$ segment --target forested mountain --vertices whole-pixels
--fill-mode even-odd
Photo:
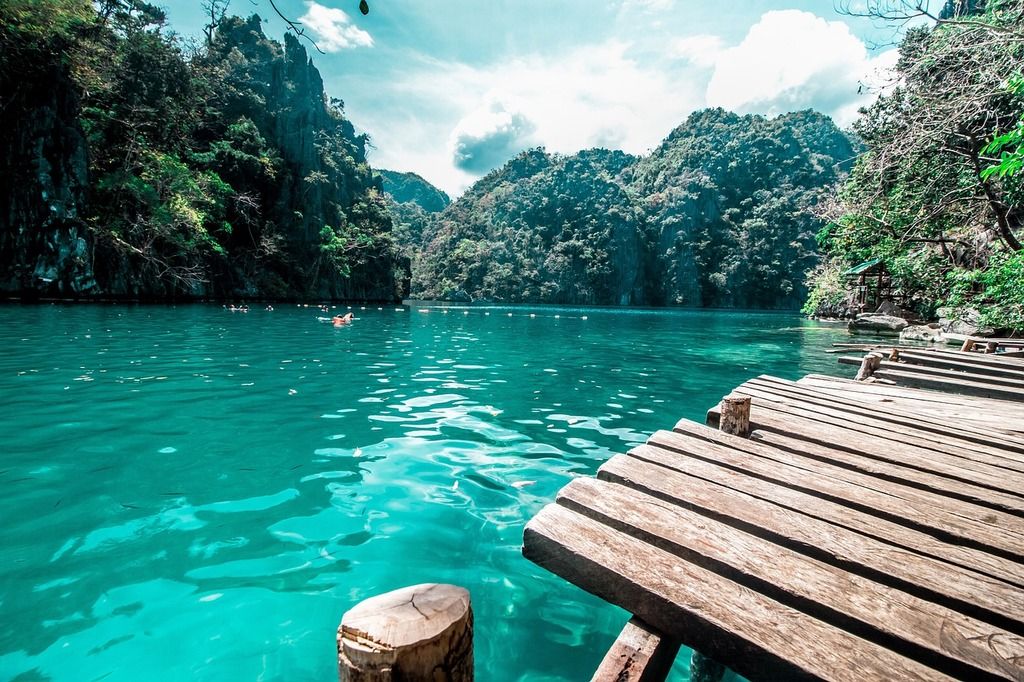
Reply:
[[[479,181],[427,226],[421,255],[413,262],[413,296],[523,302],[795,308],[805,300],[804,273],[816,263],[814,236],[822,225],[809,211],[855,155],[852,142],[824,115],[808,111],[773,118],[742,116],[716,109],[696,112],[648,156],[638,158],[620,152],[596,149],[569,156],[550,155],[539,149],[527,151]]]
[[[381,177],[383,191],[387,194],[397,203],[411,203],[420,207],[424,212],[431,213],[440,212],[452,202],[448,195],[417,174],[410,172],[401,172],[381,169],[376,171]]]
[[[260,18],[225,18],[211,28],[204,44],[189,47],[165,30],[162,11],[138,0],[8,0],[0,4],[0,281],[1,291],[55,295],[152,297],[201,296],[325,297],[393,300],[404,295],[405,263],[395,246],[384,196],[366,161],[366,137],[356,134],[337,100],[326,100],[320,75],[295,37],[287,34],[283,46],[263,35]]]

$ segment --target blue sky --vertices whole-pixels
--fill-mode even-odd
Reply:
[[[652,148],[692,111],[708,106],[771,115],[809,107],[824,111],[846,126],[874,95],[860,84],[877,81],[894,60],[894,28],[842,14],[830,0],[727,0],[714,3],[697,0],[370,0],[370,15],[360,15],[357,0],[277,0],[282,12],[303,22],[326,54],[310,51],[323,76],[327,94],[345,100],[348,117],[373,140],[370,161],[374,167],[416,172],[454,196],[521,149],[542,144],[550,151],[569,153],[597,145],[640,154]],[[164,0],[172,28],[185,35],[199,35],[203,22],[199,0]],[[279,40],[285,30],[266,0],[233,0],[229,12],[264,17],[266,34]]]

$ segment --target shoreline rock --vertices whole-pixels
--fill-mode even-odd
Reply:
[[[898,334],[910,325],[904,318],[889,315],[872,313],[864,313],[859,315],[848,323],[848,328],[851,333],[867,333]]]

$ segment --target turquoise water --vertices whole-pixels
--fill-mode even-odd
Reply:
[[[452,582],[470,588],[475,613],[478,680],[586,680],[628,616],[534,566],[520,556],[523,526],[572,476],[591,475],[603,461],[685,416],[702,422],[705,411],[732,387],[761,372],[794,378],[809,372],[839,373],[834,356],[821,352],[847,332],[787,314],[551,308],[359,308],[355,324],[339,329],[316,322],[317,310],[287,306],[241,314],[200,305],[183,307],[67,306],[0,306],[0,630],[0,680],[336,680],[334,633],[341,614],[363,597],[416,582]]]

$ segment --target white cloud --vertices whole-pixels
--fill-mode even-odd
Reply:
[[[554,152],[571,153],[597,145],[641,155],[654,147],[694,110],[713,105],[746,113],[777,114],[810,107],[833,116],[841,126],[854,120],[857,108],[869,104],[876,95],[867,86],[858,94],[859,84],[872,84],[871,71],[894,63],[895,50],[875,56],[842,23],[828,21],[803,11],[782,11],[763,14],[740,43],[730,45],[714,34],[683,36],[654,33],[632,43],[620,39],[575,46],[556,53],[530,54],[491,64],[475,65],[415,55],[401,74],[376,85],[388,100],[402,105],[358,110],[359,104],[349,101],[349,112],[358,125],[365,127],[374,140],[371,163],[376,167],[415,171],[456,197],[486,170],[499,165],[523,148],[541,145]]]
[[[449,142],[453,162],[456,167],[472,173],[484,173],[501,164],[519,152],[535,144],[534,134],[537,126],[514,104],[491,96],[484,104],[463,117],[452,132]]]
[[[879,78],[875,72],[894,63],[896,51],[889,51],[872,58],[863,42],[853,35],[845,23],[825,20],[811,13],[797,10],[769,11],[753,26],[739,45],[720,52],[714,62],[714,70],[707,89],[707,103],[742,113],[761,113],[772,115],[805,108],[815,108],[831,115],[841,126],[850,123],[856,116],[857,109],[871,102],[876,94],[860,85]]]
[[[325,52],[336,52],[344,49],[360,47],[369,47],[373,45],[373,40],[370,34],[364,30],[352,24],[351,18],[342,10],[325,6],[311,0],[306,2],[307,11],[299,20],[313,35],[318,47]]]
[[[716,64],[725,48],[724,41],[718,36],[707,34],[699,34],[697,35],[677,38],[672,41],[670,48],[672,55],[700,67],[712,67]]]
[[[619,40],[580,46],[556,56],[529,55],[515,60],[474,68],[463,63],[421,59],[422,66],[385,85],[422,119],[447,120],[447,127],[414,126],[405,118],[388,122],[369,112],[365,118],[377,149],[371,164],[418,172],[456,196],[480,174],[502,163],[523,148],[540,145],[553,152],[570,153],[598,145],[640,154],[657,145],[687,114],[703,105],[703,89],[705,81],[676,62],[665,64],[643,64],[630,55],[630,45]],[[509,142],[504,158],[492,155],[487,169],[484,155],[505,143]],[[472,151],[480,164],[455,163],[460,153]]]
[[[670,10],[675,5],[675,0],[630,0],[622,6],[630,6],[637,7],[648,12],[664,12]]]

